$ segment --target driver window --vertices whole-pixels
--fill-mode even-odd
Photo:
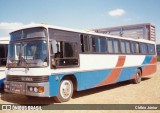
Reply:
[[[56,52],[54,56],[53,54],[55,60],[56,66],[57,67],[63,67],[74,66],[78,66],[79,62],[78,64],[78,47],[76,42],[68,42],[60,41],[58,42],[57,43],[57,51],[58,49],[57,54]],[[52,45],[51,47],[51,52],[52,50]]]

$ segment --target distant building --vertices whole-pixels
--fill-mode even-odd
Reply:
[[[160,44],[157,44],[156,46],[157,52],[157,56],[160,56]]]
[[[156,37],[156,35],[155,26],[150,23],[145,23],[141,24],[135,24],[131,25],[119,26],[107,28],[102,28],[94,29],[92,30],[98,33],[100,33],[114,35],[125,37],[136,38],[140,38],[144,39],[151,40],[155,41]]]

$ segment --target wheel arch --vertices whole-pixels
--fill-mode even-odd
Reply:
[[[66,74],[68,75],[64,75],[61,80],[68,79],[72,81],[73,85],[73,90],[76,91],[77,91],[78,86],[77,88],[78,84],[77,79],[75,75],[73,74]]]

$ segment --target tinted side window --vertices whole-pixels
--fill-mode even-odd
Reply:
[[[78,59],[78,46],[76,42],[68,42],[61,41],[57,42],[57,50],[58,50],[56,54],[55,54],[53,58],[54,58],[56,67],[58,68],[63,67],[64,67],[78,66],[79,62]],[[53,68],[52,66],[51,68]]]
[[[81,35],[81,48],[82,52],[89,52],[89,37],[85,35]]]
[[[121,51],[122,53],[126,53],[125,48],[125,41],[123,39],[121,42]]]
[[[150,55],[154,55],[155,53],[155,46],[152,44],[148,44],[148,52]]]
[[[134,54],[138,54],[139,52],[139,44],[136,42],[131,42],[131,47],[133,55]]]
[[[114,53],[120,53],[119,43],[120,42],[116,39],[113,40],[114,48]]]
[[[77,57],[77,44],[75,43],[68,42],[64,42],[64,57],[69,57],[73,58]]]
[[[132,53],[137,53],[136,44],[136,42],[131,42],[131,45]]]
[[[140,43],[140,50],[141,54],[147,54],[147,45],[144,43]]]
[[[107,49],[106,46],[107,48],[106,43],[106,38],[102,37],[100,39],[100,52],[106,52]]]
[[[130,42],[128,41],[126,41],[126,53],[130,54],[131,53]]]
[[[99,38],[97,37],[92,37],[92,52],[99,52]]]
[[[107,40],[108,52],[109,53],[113,53],[114,52],[113,49],[113,40],[109,38]]]
[[[139,43],[136,42],[136,47],[137,53],[140,53]]]

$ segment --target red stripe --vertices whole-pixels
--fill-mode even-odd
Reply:
[[[119,76],[123,66],[124,65],[126,56],[119,56],[116,66],[111,72],[109,76],[107,76],[107,78],[103,81],[97,85],[97,87],[100,86],[108,84],[115,83]]]
[[[151,65],[146,65],[142,71],[142,76],[146,76],[152,74],[156,72],[156,65],[157,60],[156,56],[153,56],[151,62],[150,60],[150,64],[153,64]],[[154,63],[155,65],[153,65]]]
[[[119,56],[118,61],[116,65],[116,67],[122,67],[124,64],[126,56]]]
[[[145,67],[142,72],[142,76],[146,76],[152,74],[156,72],[156,65],[149,65],[145,66]]]
[[[132,80],[136,78],[136,75],[134,74],[131,79],[132,79]]]
[[[149,64],[145,66],[143,70],[142,71],[142,76],[146,76],[152,74],[156,72],[156,66],[157,60],[156,56],[153,56],[151,62],[150,60],[150,64],[153,64],[151,65],[149,65]],[[131,79],[135,79],[136,75],[133,75]],[[156,65],[153,65],[154,63]]]

